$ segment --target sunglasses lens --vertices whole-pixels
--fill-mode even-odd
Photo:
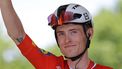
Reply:
[[[55,14],[51,14],[48,18],[48,21],[49,25],[53,26],[62,25],[62,24],[67,22],[73,20],[73,15],[75,15],[71,12],[64,12],[66,13],[62,12],[63,13],[59,15],[61,16],[57,17],[56,18]]]

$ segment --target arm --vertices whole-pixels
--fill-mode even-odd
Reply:
[[[25,32],[23,28],[20,20],[15,12],[15,11],[12,5],[11,0],[0,0],[0,6],[4,22],[7,29],[7,31],[10,37],[14,40],[21,52],[31,63],[32,64],[34,65],[36,69],[50,69],[48,68],[52,69],[56,69],[54,68],[52,68],[52,66],[53,65],[53,67],[56,67],[55,66],[57,62],[57,57],[53,55],[48,53],[44,54],[41,49],[40,51],[39,49],[33,42],[25,33]],[[52,65],[49,64],[51,63],[53,62],[54,63]],[[50,68],[49,65],[51,66]],[[21,45],[20,43],[21,41]]]
[[[6,26],[8,35],[10,36],[17,45],[20,44],[20,43],[23,39],[25,36],[26,35],[21,22],[16,13],[12,5],[11,0],[0,0],[0,5],[1,11],[3,18],[5,26]]]

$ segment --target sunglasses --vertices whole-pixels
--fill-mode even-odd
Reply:
[[[48,18],[48,22],[49,24],[48,25],[52,26],[52,27],[61,25],[70,21],[81,17],[82,15],[82,14],[70,12],[66,11],[68,12],[63,12],[58,16],[57,16],[54,14],[49,15]]]

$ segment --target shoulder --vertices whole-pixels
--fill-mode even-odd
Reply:
[[[113,69],[113,68],[106,66],[98,64],[97,63],[95,69]]]

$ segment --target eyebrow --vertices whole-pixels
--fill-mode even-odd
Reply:
[[[58,31],[55,33],[62,33],[64,31]]]
[[[58,33],[65,32],[60,30],[55,33]],[[79,29],[69,29],[69,31],[77,30]]]
[[[71,29],[68,31],[79,30],[77,29]]]

